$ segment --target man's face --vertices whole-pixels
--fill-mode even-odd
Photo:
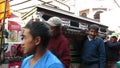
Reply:
[[[33,53],[34,52],[36,48],[34,38],[33,40],[31,33],[30,35],[30,30],[26,28],[25,28],[22,34],[23,38],[22,39],[22,44],[23,52],[24,54],[29,53]]]
[[[51,36],[54,36],[55,32],[55,27],[50,26]]]
[[[92,29],[90,29],[88,33],[90,38],[93,39],[98,35],[98,32],[96,30]]]
[[[112,42],[117,42],[117,38],[115,37],[111,37],[110,40]]]

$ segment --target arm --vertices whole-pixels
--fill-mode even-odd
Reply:
[[[99,51],[100,56],[99,54],[100,66],[100,68],[104,68],[105,67],[105,63],[106,57],[105,59],[106,55],[105,57],[105,51],[104,42],[101,38],[100,42]]]
[[[65,41],[61,41],[59,47],[58,56],[60,60],[65,66],[67,68],[69,68],[70,64],[70,58],[71,60],[70,51],[69,44],[67,40],[63,40]]]
[[[117,49],[119,49],[120,45],[120,42],[112,42],[108,41],[106,44],[106,46]]]
[[[108,41],[107,44],[107,46],[112,47],[120,46],[120,42],[114,42]]]

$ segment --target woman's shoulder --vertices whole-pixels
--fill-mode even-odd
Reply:
[[[32,55],[29,56],[23,59],[23,62],[27,62],[34,56]]]

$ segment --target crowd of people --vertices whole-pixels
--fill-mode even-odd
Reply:
[[[21,68],[70,68],[71,60],[70,48],[69,46],[70,44],[68,39],[63,35],[61,26],[63,21],[58,17],[52,17],[47,21],[46,22],[40,21],[36,21],[28,22],[24,28],[23,27],[22,38],[22,42],[21,46],[24,50],[23,51],[24,54],[31,54],[28,56],[22,61]],[[80,68],[117,68],[116,66],[116,62],[119,61],[119,57],[120,51],[119,53],[120,42],[116,41],[118,40],[118,35],[117,35],[113,33],[110,38],[108,36],[104,39],[98,36],[99,32],[99,26],[93,24],[88,27],[88,35],[87,35],[85,40],[82,46],[83,46],[81,55],[82,59],[82,61],[80,64]]]

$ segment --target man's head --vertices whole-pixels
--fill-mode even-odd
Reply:
[[[95,24],[91,25],[88,27],[89,32],[88,33],[90,38],[93,39],[98,35],[99,27],[98,25],[93,25]]]
[[[22,34],[23,38],[22,42],[22,46],[24,50],[24,53],[34,53],[38,47],[39,48],[46,49],[50,38],[50,33],[49,29],[45,23],[44,22],[36,21],[35,22],[29,23],[25,26]]]
[[[53,36],[59,35],[61,27],[63,21],[58,17],[51,17],[46,23],[49,25],[51,33],[52,33],[52,37]]]
[[[62,22],[62,20],[58,17],[52,17],[46,22],[52,27],[54,27],[61,26]]]
[[[118,36],[120,36],[116,33],[112,33],[110,40],[110,41],[115,42],[117,42]]]

